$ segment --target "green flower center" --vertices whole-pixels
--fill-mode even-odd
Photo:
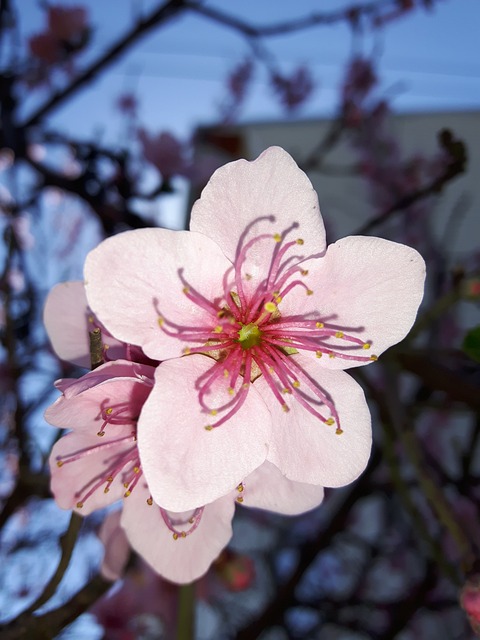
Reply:
[[[262,334],[260,330],[257,325],[253,323],[250,323],[246,325],[242,325],[241,329],[238,332],[238,340],[242,349],[246,350],[261,344]]]

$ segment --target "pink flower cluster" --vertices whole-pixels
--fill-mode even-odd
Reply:
[[[132,547],[161,575],[175,582],[188,582],[202,575],[229,541],[235,504],[289,514],[303,513],[321,504],[325,487],[338,487],[354,481],[367,465],[371,446],[370,416],[362,389],[344,370],[373,362],[385,349],[401,340],[412,326],[423,294],[424,262],[414,249],[375,237],[348,237],[327,248],[317,197],[307,177],[283,149],[270,147],[255,162],[237,161],[217,170],[193,208],[190,232],[148,229],[126,232],[106,240],[86,257],[85,282],[57,285],[46,302],[45,322],[55,350],[62,357],[85,365],[89,354],[87,326],[102,333],[105,364],[77,379],[56,382],[62,395],[45,413],[50,424],[72,430],[55,444],[51,455],[52,491],[59,505],[85,514],[123,498],[121,524]]]
[[[48,76],[48,67],[61,64],[71,60],[72,55],[79,53],[88,43],[91,32],[87,11],[83,6],[64,7],[59,5],[49,5],[47,9],[47,23],[43,31],[30,37],[28,43],[29,51],[37,68],[31,71],[28,77],[30,84],[38,84],[46,80]]]

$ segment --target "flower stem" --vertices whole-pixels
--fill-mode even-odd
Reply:
[[[179,586],[178,595],[177,634],[177,640],[193,640],[194,636],[195,608],[195,583],[193,583]]]

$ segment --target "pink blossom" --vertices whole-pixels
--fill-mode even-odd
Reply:
[[[33,56],[41,60],[48,65],[53,65],[61,59],[62,55],[60,47],[57,39],[52,33],[41,33],[31,37],[28,41],[30,52]]]
[[[65,7],[58,5],[48,7],[48,27],[54,36],[59,40],[67,42],[72,42],[82,39],[86,31],[89,30],[86,7],[78,6]]]
[[[467,615],[472,628],[476,635],[480,635],[480,580],[478,575],[474,575],[467,581],[462,590],[460,596],[460,603]]]
[[[137,421],[153,384],[153,367],[120,360],[102,366],[76,380],[61,379],[55,384],[63,394],[44,414],[51,425],[72,430],[54,445],[50,458],[52,492],[58,505],[85,515],[123,499],[123,509],[120,522],[131,545],[157,573],[175,582],[188,582],[202,576],[232,537],[231,523],[236,503],[292,514],[308,510],[318,505],[323,499],[323,488],[289,482],[271,463],[266,463],[232,491],[209,504],[180,513],[164,509],[153,500],[137,446]],[[124,537],[116,530],[115,522],[110,522],[102,533],[112,546],[107,549],[102,572],[111,580],[120,575],[126,554]]]
[[[138,133],[138,137],[142,147],[143,154],[146,160],[156,167],[161,174],[163,179],[167,180],[176,175],[184,175],[187,168],[187,164],[184,157],[184,148],[182,144],[178,139],[168,132],[162,132],[156,135],[151,134],[142,128]]]
[[[293,112],[306,102],[313,92],[315,85],[313,78],[309,69],[304,66],[300,66],[296,71],[289,76],[273,73],[271,76],[271,83],[275,92],[279,97],[281,103],[288,113]]]
[[[89,332],[95,329],[100,329],[105,361],[123,359],[146,364],[154,364],[136,347],[114,339],[91,311],[88,306],[83,282],[77,281],[71,281],[58,284],[51,290],[46,299],[43,316],[44,324],[53,348],[58,357],[82,367],[90,368],[90,349]]]
[[[140,346],[149,357],[163,362],[155,371],[155,383],[138,419],[138,447],[142,466],[153,500],[170,511],[187,511],[215,501],[231,493],[253,473],[261,474],[266,462],[286,481],[306,485],[339,487],[352,481],[366,468],[371,446],[370,416],[361,387],[342,370],[371,363],[385,350],[402,339],[413,324],[423,293],[425,266],[419,254],[409,247],[378,238],[349,236],[327,248],[317,197],[308,178],[282,148],[270,148],[254,162],[237,161],[216,171],[192,211],[190,233],[151,228],[127,232],[108,239],[88,255],[85,270],[88,303],[108,331],[121,341]],[[259,484],[258,495],[262,497],[267,483]],[[269,500],[282,502],[274,489]]]

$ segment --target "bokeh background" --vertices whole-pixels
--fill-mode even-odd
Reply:
[[[43,329],[42,310],[47,291],[58,281],[81,279],[85,256],[103,237],[131,228],[156,225],[180,230],[188,224],[189,208],[216,167],[239,157],[253,158],[273,143],[288,149],[316,186],[330,241],[352,233],[379,235],[415,246],[427,260],[428,277],[425,301],[411,339],[391,351],[373,368],[356,376],[366,392],[373,413],[375,444],[369,468],[355,485],[328,493],[324,506],[302,517],[288,518],[261,512],[237,513],[232,544],[196,587],[196,638],[272,638],[469,640],[480,623],[480,606],[476,600],[480,522],[480,373],[480,220],[479,216],[480,82],[478,32],[480,5],[472,0],[281,1],[147,0],[57,1],[3,0],[0,6],[0,223],[2,242],[0,248],[0,448],[0,622],[5,638],[153,639],[175,637],[178,588],[159,578],[133,553],[121,579],[111,587],[99,574],[104,548],[97,535],[105,513],[92,514],[82,522],[69,566],[54,593],[44,589],[66,549],[58,542],[70,519],[50,497],[47,459],[57,433],[43,421],[43,411],[54,399],[53,380],[83,373],[55,356]]]

